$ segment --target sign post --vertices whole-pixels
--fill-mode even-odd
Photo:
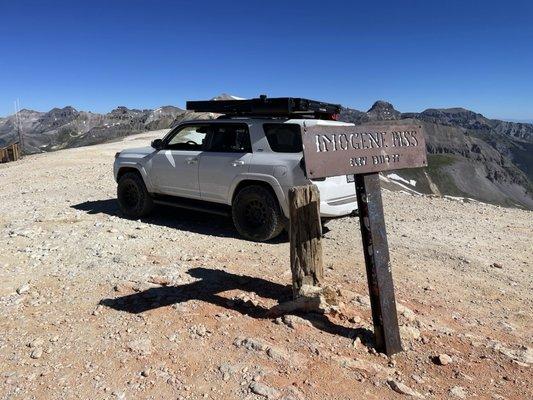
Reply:
[[[337,126],[316,124],[310,127],[304,127],[303,144],[306,174],[309,179],[348,174],[354,174],[361,232],[374,328],[375,343],[377,350],[390,356],[402,350],[398,324],[393,281],[387,240],[379,178],[379,171],[392,170],[427,166],[425,140],[420,125],[387,125]]]
[[[397,353],[402,350],[397,319],[397,314],[391,268],[387,241],[378,173],[355,175],[355,180],[361,232],[372,313],[376,348],[388,355]]]

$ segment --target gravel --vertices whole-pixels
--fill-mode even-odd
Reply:
[[[386,224],[404,351],[390,359],[374,350],[367,284],[357,217],[330,221],[323,243],[326,284],[339,292],[339,307],[323,315],[282,316],[276,325],[266,312],[291,295],[290,285],[289,247],[285,236],[272,243],[259,244],[239,239],[229,219],[159,207],[152,216],[136,221],[122,218],[115,201],[116,185],[112,177],[113,155],[122,148],[147,145],[161,132],[130,136],[123,141],[32,156],[0,166],[0,332],[0,398],[205,398],[222,399],[266,397],[271,396],[312,400],[352,398],[355,392],[372,399],[405,396],[392,392],[389,379],[432,398],[446,398],[460,393],[456,386],[464,389],[467,398],[483,395],[501,395],[508,399],[533,398],[530,370],[533,357],[531,347],[533,264],[531,257],[533,223],[532,212],[383,190]],[[453,359],[449,367],[437,367],[430,355],[447,355]],[[496,262],[504,267],[489,267]]]

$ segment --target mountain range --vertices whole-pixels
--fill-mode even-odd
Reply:
[[[533,124],[488,119],[482,115],[462,108],[428,109],[419,113],[402,113],[386,101],[378,101],[366,112],[343,107],[339,120],[361,124],[369,124],[378,121],[399,124],[417,123],[423,125],[426,135],[429,166],[424,169],[401,170],[384,176],[392,177],[390,181],[408,191],[427,194],[456,196],[509,206],[515,206],[533,209]],[[121,106],[105,114],[100,114],[77,110],[70,106],[43,112],[24,109],[17,114],[0,119],[0,148],[18,139],[18,126],[23,131],[24,153],[31,154],[101,143],[144,131],[171,128],[184,120],[200,118],[213,118],[212,114],[201,114],[188,111],[172,106],[165,106],[152,110],[129,109]],[[218,100],[239,98],[226,94],[222,94],[214,98]]]
[[[141,110],[118,107],[105,115],[77,110],[70,106],[62,108],[55,108],[47,112],[41,112],[24,109],[18,113],[18,124],[16,115],[12,115],[0,120],[0,146],[7,144],[11,141],[18,140],[18,125],[23,133],[24,153],[30,154],[100,143],[143,131],[168,128],[178,116],[185,112],[181,109],[171,106],[166,106],[153,110]]]
[[[428,109],[419,113],[402,113],[394,109],[392,104],[382,101],[378,101],[366,112],[345,108],[341,112],[340,120],[360,124],[367,124],[382,120],[386,123],[405,124],[414,123],[423,125],[426,136],[428,156],[428,167],[423,169],[402,170],[397,172],[405,189],[421,193],[462,197],[503,205],[523,207],[533,210],[533,124],[519,123],[489,119],[478,113],[461,108],[437,109]],[[416,182],[415,186],[405,182]]]

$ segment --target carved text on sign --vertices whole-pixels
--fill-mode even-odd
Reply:
[[[407,131],[391,132],[391,135],[387,135],[387,132],[360,132],[325,135],[316,134],[316,152],[332,151],[368,149],[395,147],[400,147],[419,146],[418,133],[415,129],[412,131]],[[386,142],[386,137],[390,137],[391,144]]]
[[[304,129],[303,138],[306,173],[309,178],[316,178],[339,175],[365,173],[404,168],[422,167],[427,165],[425,142],[421,126],[417,125],[368,125],[360,126],[338,125],[315,125]]]

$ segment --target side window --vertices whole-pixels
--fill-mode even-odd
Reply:
[[[263,126],[264,132],[272,151],[283,153],[298,153],[303,151],[300,125],[296,124],[270,123],[265,123]]]
[[[166,143],[166,148],[174,150],[202,150],[205,146],[207,136],[209,132],[209,125],[189,125],[184,127],[171,136]]]
[[[216,152],[243,153],[252,153],[250,137],[247,124],[212,124],[212,136],[207,151]]]

